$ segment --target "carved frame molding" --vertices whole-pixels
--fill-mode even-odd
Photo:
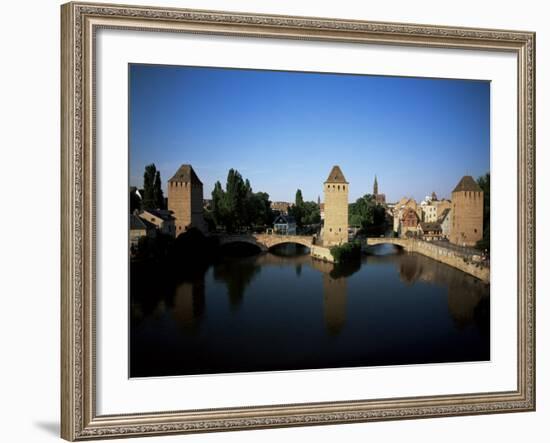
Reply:
[[[535,410],[535,33],[528,32],[316,18],[83,3],[76,2],[62,5],[61,69],[62,85],[61,109],[62,173],[61,238],[62,289],[61,436],[70,441],[103,438],[343,423],[525,411]],[[95,30],[107,28],[161,32],[180,32],[259,37],[455,48],[514,52],[518,60],[518,386],[517,391],[457,395],[383,399],[187,411],[98,416],[95,411],[95,215],[94,124],[95,111],[94,44]]]

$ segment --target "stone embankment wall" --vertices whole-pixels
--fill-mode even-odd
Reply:
[[[331,263],[334,263],[334,258],[331,253],[329,248],[321,246],[316,245],[312,245],[310,248],[310,255],[314,258],[320,260],[327,261]]]
[[[474,262],[465,261],[462,255],[452,250],[425,241],[409,240],[409,244],[405,249],[408,251],[418,253],[458,269],[481,280],[486,283],[489,283],[490,279],[490,271],[489,267],[483,266]]]

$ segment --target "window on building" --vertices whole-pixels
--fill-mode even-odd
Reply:
[[[332,228],[330,228],[329,231],[332,232]]]

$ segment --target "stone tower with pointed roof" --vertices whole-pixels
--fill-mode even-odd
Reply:
[[[483,216],[484,194],[482,190],[471,176],[464,176],[459,182],[452,192],[452,199],[451,203],[452,213],[450,232],[449,238],[450,242],[461,246],[475,246],[476,243],[483,238]]]
[[[329,246],[341,244],[348,242],[348,199],[349,185],[344,176],[339,166],[334,166],[324,184],[324,224],[322,240],[325,246]]]
[[[176,231],[176,237],[188,229],[192,227],[200,229],[202,232],[206,232],[206,226],[203,215],[203,185],[190,164],[183,164],[177,171],[172,178],[168,179],[168,209],[172,212],[175,219]]]

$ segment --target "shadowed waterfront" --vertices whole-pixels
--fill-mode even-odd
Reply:
[[[349,266],[339,266],[314,260],[307,254],[307,249],[298,245],[283,245],[263,254],[249,256],[244,248],[231,251],[210,266],[183,265],[179,270],[158,270],[160,284],[156,285],[139,270],[139,263],[132,263],[131,300],[131,355],[130,375],[134,377],[366,366],[475,361],[489,360],[489,286],[453,268],[420,255],[401,252],[393,246],[381,245],[373,248],[374,254],[362,258],[362,262]]]

